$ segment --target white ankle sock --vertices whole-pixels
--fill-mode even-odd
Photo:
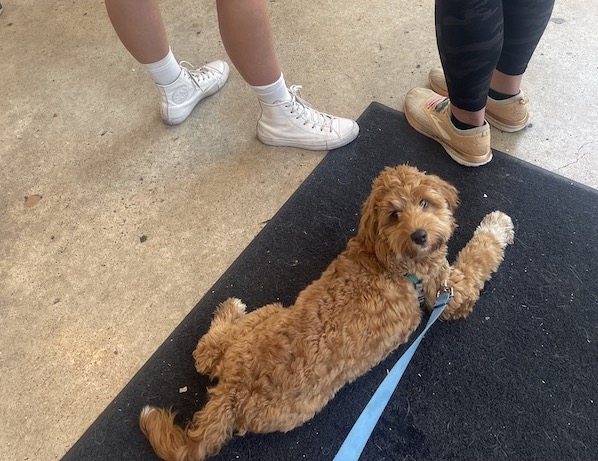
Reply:
[[[148,64],[143,64],[144,68],[149,72],[157,84],[162,85],[168,85],[174,82],[179,76],[181,72],[181,68],[174,56],[170,47],[168,54],[163,58],[157,62]]]
[[[288,90],[283,74],[281,74],[278,80],[271,84],[263,86],[250,86],[260,101],[269,104],[273,104],[276,102],[289,101],[291,100],[291,96]]]

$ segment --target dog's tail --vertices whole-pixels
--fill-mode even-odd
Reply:
[[[218,453],[223,445],[233,436],[234,415],[230,405],[218,398],[211,398],[203,409],[194,415],[193,424],[184,429],[174,424],[174,418],[175,414],[168,410],[145,406],[140,415],[140,427],[158,456],[167,461],[201,461]]]
[[[141,412],[139,420],[141,430],[148,439],[157,455],[161,458],[168,461],[175,461],[179,459],[177,455],[179,448],[189,444],[189,439],[185,431],[174,424],[174,420],[175,414],[168,410],[145,406]]]

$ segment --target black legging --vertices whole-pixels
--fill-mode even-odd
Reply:
[[[477,111],[485,107],[490,82],[494,68],[507,75],[520,75],[524,73],[549,20],[555,0],[436,0],[435,7],[436,33],[439,52],[447,83],[451,103],[462,110]]]

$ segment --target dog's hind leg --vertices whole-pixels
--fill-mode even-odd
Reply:
[[[498,268],[504,257],[504,250],[507,245],[513,243],[514,233],[512,220],[509,216],[499,211],[495,211],[486,215],[474,233],[473,237],[459,253],[455,262],[451,269],[449,280],[449,285],[453,288],[454,296],[444,312],[443,317],[449,319],[456,319],[469,315],[485,283]]]
[[[196,369],[199,373],[208,374],[213,378],[216,376],[216,369],[218,364],[228,345],[227,339],[231,327],[241,318],[246,314],[246,306],[238,299],[234,298],[230,298],[219,305],[215,313],[209,330],[199,341],[193,354]]]
[[[186,461],[199,461],[203,459],[217,454],[220,450],[222,446],[232,438],[234,429],[235,415],[231,400],[234,393],[230,391],[222,386],[218,386],[210,390],[210,396],[208,401],[204,408],[194,414],[192,426],[186,430],[188,437],[194,442],[186,446],[187,458],[181,458]]]
[[[218,453],[223,445],[233,437],[234,414],[229,395],[218,392],[216,387],[204,409],[195,413],[192,423],[186,430],[174,424],[174,414],[168,410],[146,407],[142,411],[140,417],[140,427],[150,442],[155,452],[163,459],[169,461],[201,461]]]

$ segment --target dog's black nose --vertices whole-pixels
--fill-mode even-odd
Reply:
[[[425,230],[423,229],[418,229],[411,234],[411,238],[416,244],[421,245],[425,244],[427,239],[427,234]]]

